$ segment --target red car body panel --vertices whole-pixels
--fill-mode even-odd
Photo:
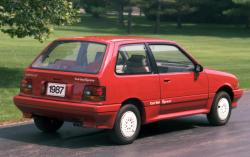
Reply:
[[[74,122],[80,122],[84,127],[103,128],[113,128],[117,113],[122,105],[127,102],[134,101],[139,102],[143,121],[143,124],[154,122],[159,120],[191,115],[198,114],[204,114],[209,113],[212,105],[215,94],[221,89],[227,88],[231,90],[233,107],[237,107],[237,100],[242,96],[243,92],[238,86],[238,80],[234,75],[213,70],[205,69],[198,74],[191,72],[187,72],[158,74],[158,73],[134,75],[119,75],[115,73],[115,69],[118,52],[119,47],[126,44],[151,43],[161,43],[179,46],[174,42],[161,39],[138,37],[103,36],[105,37],[89,37],[67,38],[59,39],[59,41],[69,40],[99,42],[107,44],[107,48],[101,68],[98,74],[91,74],[71,72],[51,70],[46,70],[36,69],[29,66],[25,71],[24,79],[28,80],[32,80],[33,89],[31,94],[27,94],[21,93],[14,97],[14,103],[24,114],[24,116],[30,118],[34,115],[38,115],[56,118]],[[86,85],[106,86],[106,100],[99,102],[82,101],[83,90]],[[67,87],[65,98],[48,96],[41,92],[46,82],[65,83]],[[191,58],[194,63],[198,63],[195,59],[188,54],[187,55]]]

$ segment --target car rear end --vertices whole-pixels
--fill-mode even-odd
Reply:
[[[24,77],[20,85],[20,94],[14,97],[15,104],[23,113],[25,117],[30,118],[34,116],[41,116],[55,118],[62,120],[75,122],[85,127],[100,128],[112,128],[117,110],[119,109],[119,104],[108,105],[104,105],[106,100],[106,86],[102,83],[100,74],[103,69],[103,63],[107,52],[108,54],[108,44],[103,43],[75,40],[61,40],[54,42],[39,55],[32,64],[32,65],[25,70]]]

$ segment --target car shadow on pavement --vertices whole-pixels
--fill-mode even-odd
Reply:
[[[154,123],[149,124],[142,127],[141,134],[140,132],[139,138],[144,138],[146,137],[169,133],[182,131],[186,130],[190,130],[201,127],[206,127],[210,126],[207,120],[204,116],[194,116],[190,117],[187,117],[174,119],[170,120],[166,120]]]
[[[37,130],[33,124],[26,124],[17,126],[13,126],[0,128],[0,144],[2,140],[7,140],[3,142],[7,142],[9,140],[23,143],[41,145],[58,147],[74,149],[81,148],[91,147],[106,146],[111,146],[115,145],[109,139],[107,130],[91,129],[73,127],[70,123],[66,123],[57,133],[53,134],[46,134],[41,132]],[[173,132],[177,132],[186,130],[190,130],[198,127],[204,127],[208,126],[208,123],[204,117],[198,116],[193,116],[195,117],[181,118],[172,120],[168,120],[150,124],[142,127],[142,129],[138,138],[142,139],[145,138],[157,135],[167,134]]]

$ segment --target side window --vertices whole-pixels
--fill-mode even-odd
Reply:
[[[116,73],[119,74],[141,74],[150,73],[151,71],[151,70],[148,57],[146,51],[145,45],[141,44],[134,44],[132,45],[128,45],[120,47],[119,50],[116,65]]]
[[[157,66],[159,73],[163,73],[180,72],[184,72],[193,71],[194,69],[194,65],[190,59],[181,52],[177,47],[170,45],[149,45],[150,48],[154,56]]]

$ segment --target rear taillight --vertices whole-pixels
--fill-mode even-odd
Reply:
[[[90,86],[85,86],[83,94],[83,100],[90,101],[98,102],[100,101],[104,101],[106,97],[106,88],[101,86],[96,86],[88,85]]]
[[[32,87],[33,89],[32,85],[32,81],[31,80],[27,80],[25,79],[21,81],[20,87],[20,91],[23,93],[28,94],[32,94]]]

